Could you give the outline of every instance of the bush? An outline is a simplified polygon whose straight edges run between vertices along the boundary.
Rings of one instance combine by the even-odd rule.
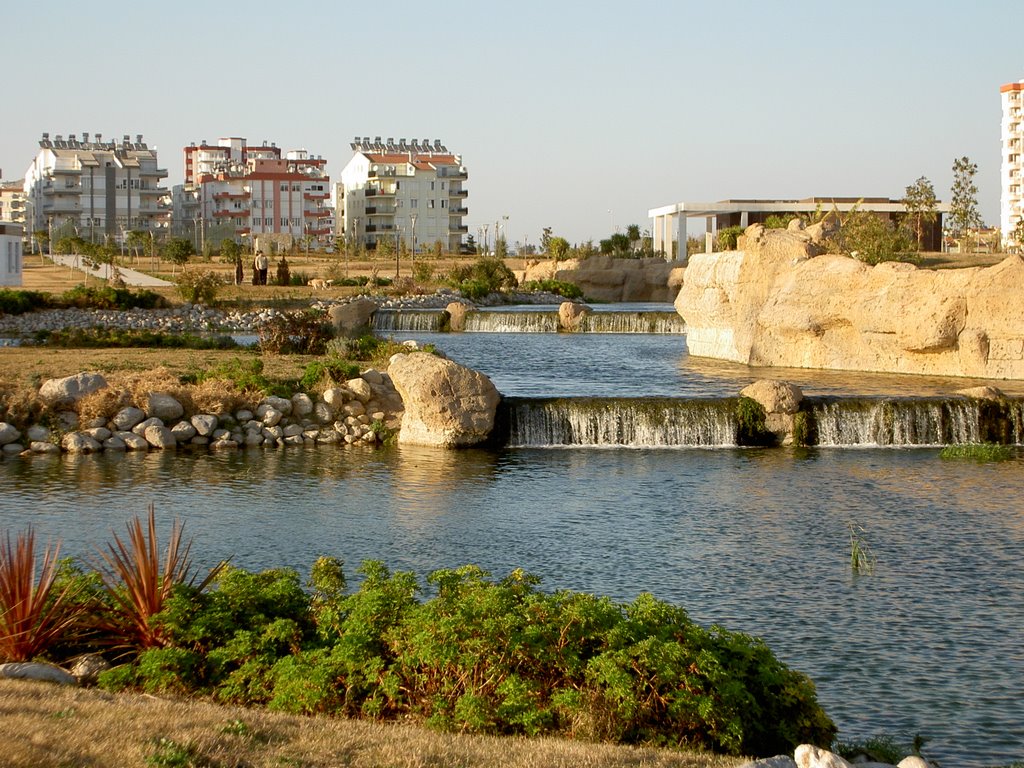
[[[969,443],[965,444],[955,444],[947,446],[941,450],[940,455],[941,459],[970,459],[982,462],[995,462],[1011,460],[1015,458],[1015,451],[1012,446],[993,443]]]
[[[719,251],[731,251],[737,249],[738,237],[743,234],[744,228],[738,225],[724,228],[718,231],[717,238],[717,246]]]
[[[21,290],[0,289],[0,314],[18,315],[37,310],[45,309],[49,304],[47,296],[41,292]]]
[[[461,291],[465,297],[475,300],[494,292],[513,289],[517,287],[518,282],[513,272],[501,259],[490,257],[484,257],[469,265],[455,267],[451,271],[447,280],[448,284]]]
[[[290,268],[285,256],[282,255],[281,260],[277,263],[276,272],[276,284],[280,286],[287,286],[291,284],[290,272]]]
[[[260,351],[278,354],[301,354],[322,355],[326,349],[327,344],[333,337],[333,328],[324,311],[308,309],[298,312],[280,314],[265,322],[257,328]]]
[[[52,347],[73,348],[140,348],[232,349],[240,346],[231,336],[219,336],[205,337],[187,333],[181,334],[152,331],[109,328],[99,328],[85,329],[72,328],[64,330],[40,331],[33,337],[36,343]]]
[[[215,302],[217,294],[224,283],[223,279],[213,271],[186,268],[182,270],[177,280],[177,290],[182,299],[193,304],[199,303],[209,305]]]
[[[574,283],[552,279],[545,279],[541,280],[529,281],[521,285],[521,290],[529,292],[546,292],[556,294],[568,299],[577,299],[583,297],[583,292],[581,288]]]
[[[359,366],[346,360],[331,356],[321,360],[313,361],[307,365],[298,383],[299,390],[307,393],[320,390],[325,385],[340,384],[359,376]]]
[[[904,228],[871,212],[854,210],[843,221],[838,231],[832,238],[830,250],[847,254],[868,264],[873,265],[889,261],[900,261],[916,263],[920,256],[914,252],[915,241],[912,235]]]
[[[108,309],[126,310],[135,308],[150,309],[165,307],[169,304],[163,297],[153,291],[143,290],[136,292],[122,288],[115,288],[109,285],[101,287],[88,287],[79,285],[54,298],[53,303],[61,307]]]
[[[200,384],[207,381],[217,381],[222,380],[230,382],[241,392],[246,392],[270,394],[281,394],[280,389],[263,374],[264,366],[263,361],[257,358],[247,360],[237,359],[225,362],[211,368],[182,376],[183,383],[192,384]]]

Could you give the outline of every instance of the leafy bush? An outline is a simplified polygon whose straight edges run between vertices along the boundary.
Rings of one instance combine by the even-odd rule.
[[[177,279],[177,290],[182,299],[190,303],[213,304],[220,289],[225,283],[222,277],[213,271],[185,268]]]
[[[918,262],[919,256],[914,250],[915,240],[909,231],[887,219],[868,211],[853,210],[843,221],[837,233],[831,239],[830,250],[848,254],[868,264],[873,265],[889,261]]]
[[[242,392],[273,394],[278,392],[278,387],[263,374],[264,366],[263,361],[257,358],[246,359],[238,359],[227,361],[210,368],[182,376],[183,383],[200,384],[206,381],[226,380],[231,382]]]
[[[276,267],[276,284],[280,286],[287,286],[291,284],[290,268],[286,258],[283,254]]]
[[[307,365],[298,383],[300,391],[309,392],[319,390],[324,383],[328,385],[344,382],[359,376],[359,366],[346,360],[331,355],[323,359],[314,361]]]
[[[54,299],[53,304],[63,307],[128,310],[133,308],[150,309],[165,307],[169,304],[161,295],[149,290],[132,291],[124,288],[115,288],[109,285],[100,287],[90,287],[79,285],[64,292]]]
[[[279,314],[260,325],[257,330],[259,340],[258,344],[261,351],[277,354],[306,354],[319,355],[324,353],[328,342],[333,338],[333,328],[324,311],[308,309],[299,312]]]
[[[0,314],[16,315],[46,308],[49,304],[47,296],[41,292],[22,290],[0,289]]]
[[[583,290],[577,285],[570,282],[551,279],[545,279],[541,280],[529,281],[522,284],[521,290],[529,292],[547,292],[562,296],[568,299],[577,299],[583,297]]]
[[[494,292],[513,289],[517,287],[518,282],[510,268],[501,259],[490,257],[484,257],[471,264],[453,268],[449,274],[447,281],[451,286],[460,290],[465,297],[476,300]]]
[[[717,246],[719,251],[731,251],[737,249],[738,237],[743,234],[744,228],[738,225],[724,228],[719,230],[717,236]]]

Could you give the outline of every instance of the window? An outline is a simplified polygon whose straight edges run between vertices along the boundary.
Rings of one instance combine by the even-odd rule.
[[[441,207],[442,209],[447,208],[447,203],[448,201],[444,199],[442,199],[441,202]]]
[[[427,206],[430,210],[435,208],[435,200],[431,199],[430,198],[427,202]]]
[[[282,217],[280,220],[280,226],[285,227],[289,226],[289,219],[286,217]]]
[[[272,226],[273,219],[271,218],[264,218],[264,226]]]
[[[435,190],[435,181],[431,181],[430,184],[430,190],[433,191]]]
[[[442,181],[441,184],[441,190],[444,190],[446,182]]]
[[[260,218],[254,217],[252,219],[252,226],[258,226],[260,222]]]
[[[281,183],[280,186],[280,191],[284,191],[284,192],[288,191],[288,184],[286,183]]]
[[[418,199],[413,198],[410,202],[410,207],[416,209],[414,208],[418,208]]]

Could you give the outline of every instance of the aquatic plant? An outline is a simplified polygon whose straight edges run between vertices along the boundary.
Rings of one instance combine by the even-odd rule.
[[[875,572],[876,560],[865,540],[864,535],[867,531],[852,521],[847,524],[850,534],[850,563],[852,572],[856,575],[871,575]]]
[[[971,459],[981,462],[997,462],[1015,459],[1015,452],[1012,446],[994,443],[964,443],[949,445],[942,449],[939,455],[943,459]]]

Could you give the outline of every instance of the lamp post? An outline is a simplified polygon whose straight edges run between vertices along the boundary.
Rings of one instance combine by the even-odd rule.
[[[417,212],[410,215],[411,223],[411,256],[413,267],[415,267],[416,245],[416,225],[418,216]]]
[[[509,215],[503,215],[502,218],[503,235],[505,244],[505,248],[506,256],[510,255],[508,251],[508,244],[510,240],[509,232],[507,223],[509,219]]]

